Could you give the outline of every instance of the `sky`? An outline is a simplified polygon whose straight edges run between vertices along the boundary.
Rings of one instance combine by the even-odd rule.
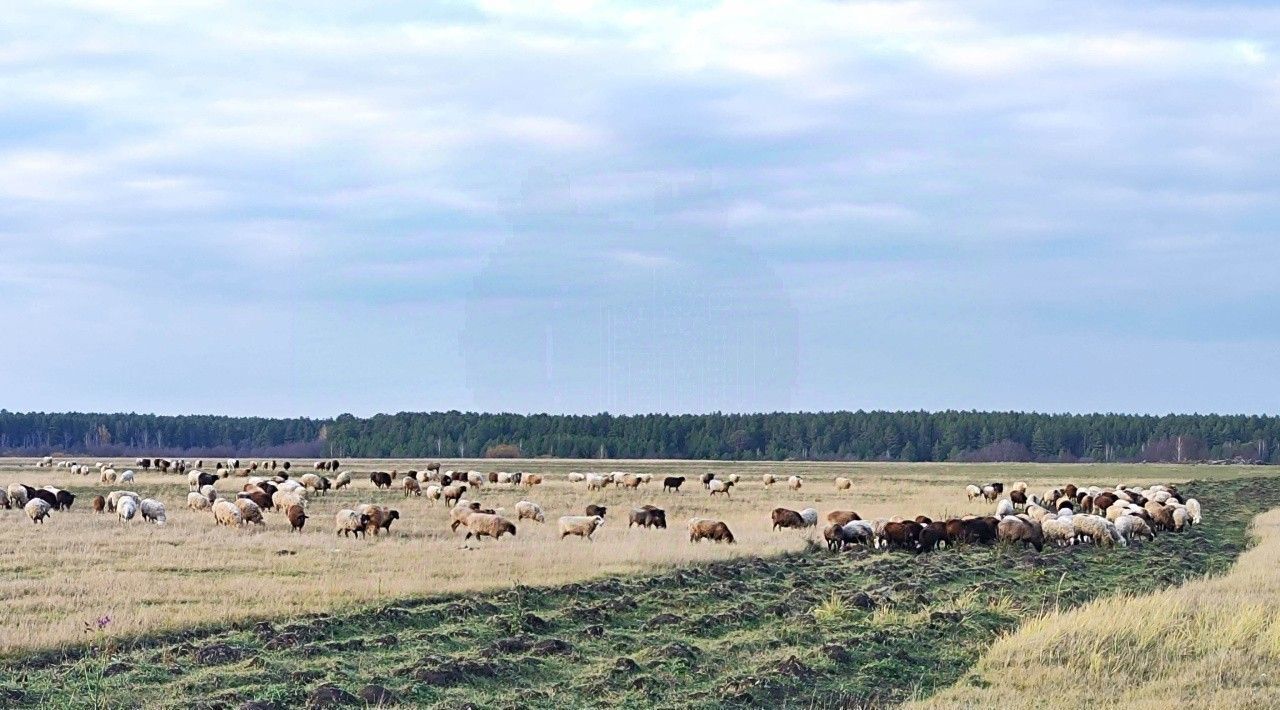
[[[1276,169],[1280,162],[1280,10],[1263,3],[947,2],[399,2],[176,0],[14,0],[0,23],[0,404],[12,411],[122,411],[285,416],[444,410],[596,413],[958,408],[1044,411],[1280,413],[1280,249]]]

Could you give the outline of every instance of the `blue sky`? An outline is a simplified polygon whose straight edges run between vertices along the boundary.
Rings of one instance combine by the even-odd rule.
[[[372,10],[344,2],[258,3],[211,0],[60,0],[6,4],[0,39],[0,231],[1,405],[9,409],[324,415],[446,409],[577,412],[954,408],[1156,412],[1279,412],[1280,241],[1275,235],[1280,134],[1279,11],[1258,3],[655,3],[529,2],[380,3]]]

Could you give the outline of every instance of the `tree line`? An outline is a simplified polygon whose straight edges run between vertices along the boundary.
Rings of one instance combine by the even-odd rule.
[[[1198,415],[1056,414],[961,411],[927,412],[846,412],[671,415],[530,415],[451,412],[405,413],[360,418],[347,414],[331,419],[69,413],[16,413],[0,410],[0,453],[11,455],[77,454],[116,455],[144,454],[217,456],[466,458],[473,457],[657,458],[735,460],[962,461],[1033,461],[1092,462],[1237,460],[1280,464],[1280,417],[1239,415]]]

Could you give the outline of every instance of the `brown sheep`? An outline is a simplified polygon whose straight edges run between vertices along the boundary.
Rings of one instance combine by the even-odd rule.
[[[541,484],[544,478],[540,475],[534,474],[529,474],[522,477],[522,482],[524,486],[531,487]]]
[[[489,483],[493,484],[497,483],[499,478],[497,472],[489,472],[487,475],[487,479]]]
[[[375,472],[370,473],[369,478],[377,488],[390,488],[393,479],[392,475],[385,472]]]
[[[466,521],[468,532],[464,539],[469,539],[474,535],[477,539],[487,536],[498,540],[505,534],[514,536],[518,533],[515,524],[505,518],[495,514],[473,513]]]
[[[801,528],[806,527],[805,522],[799,512],[784,508],[779,507],[772,511],[771,516],[774,531],[786,528]]]
[[[733,535],[725,522],[701,518],[694,518],[689,522],[690,542],[697,542],[704,539],[731,544],[736,543]]]
[[[380,530],[385,530],[389,536],[391,524],[400,517],[398,511],[387,509],[381,506],[373,505],[362,505],[357,510],[361,513],[369,515],[369,520],[365,527],[366,533],[372,532],[376,537]]]
[[[860,516],[855,511],[843,511],[837,510],[829,513],[826,518],[830,523],[842,526],[854,520],[861,520]]]
[[[291,525],[291,530],[301,533],[308,517],[301,505],[290,505],[286,510],[285,514]]]
[[[421,497],[421,488],[419,483],[413,476],[406,476],[403,480],[404,497],[417,496]]]
[[[1028,499],[1024,491],[1018,490],[1012,490],[1009,496],[1010,500],[1016,508],[1020,508],[1025,510],[1028,502]]]
[[[1078,491],[1078,488],[1073,484],[1067,484],[1062,490],[1063,495],[1070,498],[1075,498]]]
[[[1043,550],[1043,533],[1039,523],[1014,516],[1010,516],[1001,520],[997,526],[998,539],[1002,542],[1021,543],[1023,548],[1030,543],[1038,552]]]
[[[593,504],[589,504],[585,510],[585,515],[588,517],[598,516],[602,518],[606,517],[607,507]]]
[[[105,509],[106,501],[104,497],[99,494],[92,499],[91,504],[93,510],[97,513],[103,513]]]
[[[266,493],[260,489],[253,487],[255,489],[237,494],[237,498],[243,498],[253,501],[261,510],[267,510],[273,507],[272,498]]]
[[[946,524],[940,521],[932,521],[923,525],[920,535],[920,552],[928,552],[936,550],[940,544],[947,541]]]
[[[885,524],[882,536],[887,544],[887,549],[891,550],[898,549],[915,551],[919,548],[920,536],[923,526],[913,521],[891,522]]]
[[[829,550],[833,552],[842,550],[845,546],[851,542],[848,536],[846,535],[842,524],[834,523],[825,528],[823,532],[823,536],[827,543]]]
[[[467,490],[467,485],[462,483],[454,483],[443,488],[441,494],[445,504],[451,506],[455,505],[460,501]]]
[[[1108,508],[1118,500],[1116,496],[1108,493],[1101,493],[1092,500],[1092,506],[1104,512]],[[1082,502],[1082,509],[1086,511],[1091,510],[1088,506]]]
[[[923,525],[927,525],[933,522],[932,519],[927,516],[923,515],[919,515],[913,520],[917,523]]]

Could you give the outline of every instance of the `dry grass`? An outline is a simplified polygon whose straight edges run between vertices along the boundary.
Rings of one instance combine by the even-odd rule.
[[[376,491],[367,479],[368,470],[423,468],[424,461],[346,461],[356,476],[355,488],[314,500],[306,534],[292,534],[282,517],[270,513],[266,531],[215,529],[210,513],[185,510],[186,477],[142,473],[133,485],[104,487],[63,470],[35,469],[29,459],[0,461],[0,484],[58,485],[78,494],[75,511],[54,514],[44,526],[32,525],[20,511],[0,511],[8,542],[0,555],[0,654],[11,654],[81,641],[84,621],[110,614],[114,634],[127,635],[206,623],[318,611],[381,598],[567,582],[612,573],[652,570],[694,561],[798,550],[818,531],[771,533],[768,514],[773,507],[854,509],[867,518],[922,513],[932,516],[990,511],[989,505],[965,500],[962,484],[990,480],[1026,480],[1035,490],[1067,481],[1113,484],[1245,475],[1249,469],[1136,466],[938,465],[583,461],[445,462],[446,468],[525,470],[549,475],[548,483],[533,489],[487,486],[476,497],[487,506],[508,508],[526,497],[544,506],[549,525],[521,522],[517,538],[466,544],[448,530],[446,509],[423,498],[404,499],[400,490]],[[127,527],[88,510],[89,497],[123,486],[167,503],[170,524],[160,528],[138,521]],[[332,513],[359,502],[388,503],[402,512],[389,538],[362,540],[334,537]],[[614,489],[593,493],[562,478],[569,470],[619,470],[691,477],[683,494],[662,494],[660,479],[637,491]],[[555,539],[554,518],[580,512],[588,502],[608,505],[611,515],[594,542]],[[740,541],[736,546],[688,543],[684,522],[693,515],[725,519]],[[645,502],[665,507],[672,527],[665,531],[627,530],[626,510]],[[743,474],[732,498],[710,498],[693,477],[708,470]],[[806,486],[797,493],[779,485],[765,490],[758,477],[764,471],[805,476]],[[836,475],[852,478],[854,489],[837,493],[831,481]],[[244,480],[228,479],[217,487],[229,496]]]
[[[1016,698],[1036,697],[1041,707],[1083,707],[1107,700],[1132,708],[1198,707],[1209,708],[1280,708],[1280,512],[1278,508],[1255,518],[1254,532],[1260,544],[1244,554],[1229,574],[1138,598],[1119,596],[1099,600],[1072,611],[1043,616],[997,642],[977,666],[973,677],[915,707],[927,708],[992,707]]]

